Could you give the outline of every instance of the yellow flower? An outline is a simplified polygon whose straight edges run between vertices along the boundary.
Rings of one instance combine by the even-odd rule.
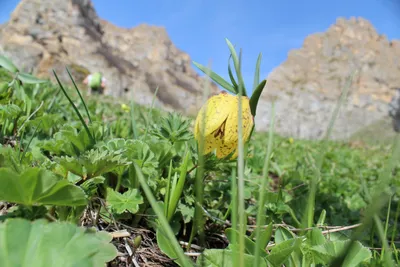
[[[294,140],[291,136],[289,139],[289,143],[292,144],[294,143]]]
[[[239,96],[230,94],[223,92],[208,99],[207,103],[201,108],[196,119],[195,124],[194,134],[197,141],[200,142],[200,138],[204,138],[204,155],[213,152],[216,148],[216,156],[219,158],[223,158],[234,152],[231,159],[237,158],[238,154],[238,104]],[[248,97],[242,97],[242,125],[243,141],[246,142],[250,135],[254,123],[250,108],[249,99]],[[203,121],[204,113],[206,117],[204,123]],[[203,124],[205,128],[203,132],[202,128]],[[204,132],[204,137],[202,135]]]
[[[129,112],[130,111],[130,107],[125,104],[121,104],[122,111],[123,109],[125,112]]]

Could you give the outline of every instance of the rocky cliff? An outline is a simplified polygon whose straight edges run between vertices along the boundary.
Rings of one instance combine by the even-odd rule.
[[[127,98],[133,96],[138,103],[146,105],[151,103],[154,91],[159,87],[156,106],[169,110],[174,109],[189,115],[197,112],[202,102],[204,80],[192,69],[190,56],[176,48],[168,36],[166,29],[143,24],[129,29],[118,27],[98,17],[90,0],[22,0],[12,14],[9,22],[0,26],[0,52],[8,56],[19,66],[40,76],[51,77],[54,68],[64,81],[70,81],[65,71],[65,65],[69,67],[74,77],[80,82],[91,71],[102,71],[108,80],[109,87],[105,94]],[[257,130],[264,130],[268,129],[272,100],[276,102],[276,130],[282,135],[300,138],[321,138],[326,131],[328,123],[342,91],[354,73],[349,89],[349,94],[336,122],[333,134],[333,138],[346,138],[368,125],[388,116],[388,104],[396,88],[400,88],[400,41],[389,40],[383,35],[378,33],[371,23],[361,18],[340,18],[324,32],[309,35],[301,48],[290,51],[286,61],[272,71],[261,98],[256,119]],[[211,94],[216,93],[218,89],[214,84],[211,89]]]
[[[196,111],[202,103],[204,79],[197,75],[191,66],[191,60],[189,56],[174,46],[164,28],[144,25],[128,29],[119,28],[99,18],[90,0],[22,0],[12,14],[8,23],[0,27],[0,52],[11,58],[18,66],[39,76],[53,78],[52,69],[55,69],[64,81],[69,81],[65,66],[68,66],[75,78],[80,82],[89,73],[95,71],[103,71],[109,86],[105,93],[110,95],[127,98],[133,95],[135,100],[140,103],[146,105],[151,103],[154,91],[159,87],[156,104],[159,107],[192,113]],[[217,92],[217,88],[214,84],[211,89],[211,93]]]
[[[342,108],[334,127],[333,138],[346,138],[367,125],[388,116],[388,104],[396,88],[400,88],[400,41],[394,40],[390,42],[385,35],[379,34],[370,22],[362,18],[353,18],[348,19],[340,18],[324,32],[312,34],[305,39],[302,48],[289,51],[286,61],[272,71],[268,77],[268,81],[263,93],[256,120],[257,129],[262,130],[268,128],[269,114],[272,101],[276,101],[276,130],[283,135],[304,138],[319,138],[323,136],[328,126],[328,122],[343,90],[348,87],[348,97]],[[353,79],[350,85],[350,79],[353,74]],[[376,129],[382,131],[386,129]]]

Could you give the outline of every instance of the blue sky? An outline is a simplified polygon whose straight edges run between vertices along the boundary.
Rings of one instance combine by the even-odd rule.
[[[400,5],[395,5],[393,0],[336,0],[332,1],[316,0],[283,0],[277,1],[247,0],[168,0],[148,1],[118,0],[114,1],[106,0],[92,0],[99,16],[121,27],[133,27],[142,23],[164,26],[173,42],[176,46],[190,55],[193,60],[206,65],[211,61],[213,70],[227,78],[227,61],[229,54],[225,39],[226,37],[236,46],[243,49],[243,72],[247,87],[251,88],[256,60],[259,52],[263,54],[261,69],[261,76],[266,77],[270,71],[284,61],[289,50],[301,47],[305,37],[312,33],[324,31],[340,17],[361,16],[371,21],[379,33],[387,35],[389,39],[400,39]],[[5,22],[19,1],[13,0],[0,0],[0,23]]]

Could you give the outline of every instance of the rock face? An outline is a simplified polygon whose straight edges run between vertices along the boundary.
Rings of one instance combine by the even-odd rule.
[[[90,0],[22,0],[11,15],[10,21],[0,28],[0,52],[11,58],[18,66],[39,76],[53,78],[52,69],[55,69],[62,80],[69,81],[65,66],[69,67],[74,78],[80,83],[89,72],[102,71],[107,80],[108,87],[105,94],[128,98],[133,97],[136,102],[146,105],[151,103],[153,95],[157,87],[159,88],[155,105],[166,110],[174,109],[189,114],[197,111],[202,102],[204,86],[204,80],[191,67],[191,60],[189,56],[174,46],[164,28],[144,25],[129,29],[119,28],[99,18],[96,13]],[[216,93],[218,89],[213,83],[210,90],[211,94]]]
[[[267,84],[261,97],[256,118],[256,127],[260,130],[268,129],[271,107],[271,103],[275,100],[275,128],[281,135],[308,139],[321,138],[325,134],[329,121],[341,95],[342,90],[348,90],[348,97],[342,106],[331,137],[337,139],[346,138],[363,127],[388,115],[388,105],[397,88],[400,88],[400,41],[390,41],[383,35],[378,34],[370,22],[362,18],[338,18],[335,24],[330,27],[326,32],[309,35],[300,49],[290,51],[285,62],[273,70],[267,78]]]

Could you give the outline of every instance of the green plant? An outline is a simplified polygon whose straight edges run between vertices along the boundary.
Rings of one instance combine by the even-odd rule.
[[[21,74],[10,60],[0,57],[0,80],[0,183],[7,186],[0,187],[0,233],[0,243],[13,244],[8,237],[12,231],[14,240],[27,245],[12,251],[13,264],[18,265],[25,251],[35,251],[37,264],[52,264],[45,261],[58,258],[80,266],[102,265],[106,262],[120,263],[122,258],[139,261],[158,251],[150,246],[158,246],[162,252],[150,259],[162,265],[175,264],[186,266],[332,266],[392,266],[399,263],[398,251],[399,231],[399,169],[398,158],[399,142],[387,145],[354,147],[350,143],[327,140],[298,140],[277,135],[274,131],[274,109],[271,113],[269,133],[257,133],[253,127],[247,143],[243,141],[244,132],[240,130],[246,121],[238,120],[238,158],[218,158],[214,153],[202,154],[203,141],[194,139],[193,120],[175,112],[167,112],[134,104],[132,100],[126,102],[102,96],[87,98],[82,94],[69,71],[72,87],[65,86],[55,72],[57,84]],[[195,64],[230,93],[237,95],[247,95],[241,71],[241,53],[237,55],[231,43],[227,40],[236,75],[228,64],[229,83],[203,65]],[[36,229],[43,229],[55,236],[59,246],[72,246],[52,253],[45,245],[34,247],[26,237],[11,229],[14,224],[34,238]],[[248,100],[251,116],[256,116],[257,105],[266,81],[259,82],[260,55],[257,60],[252,95]],[[229,113],[240,116],[246,104],[239,100]],[[5,246],[0,245],[0,260],[10,261],[4,250]],[[344,90],[333,118],[347,96]],[[38,230],[39,240],[46,240],[50,237]],[[40,258],[43,253],[50,253],[51,259]],[[137,233],[151,233],[154,238],[142,236]],[[209,95],[205,86],[204,103]],[[112,237],[102,231],[114,232]]]

